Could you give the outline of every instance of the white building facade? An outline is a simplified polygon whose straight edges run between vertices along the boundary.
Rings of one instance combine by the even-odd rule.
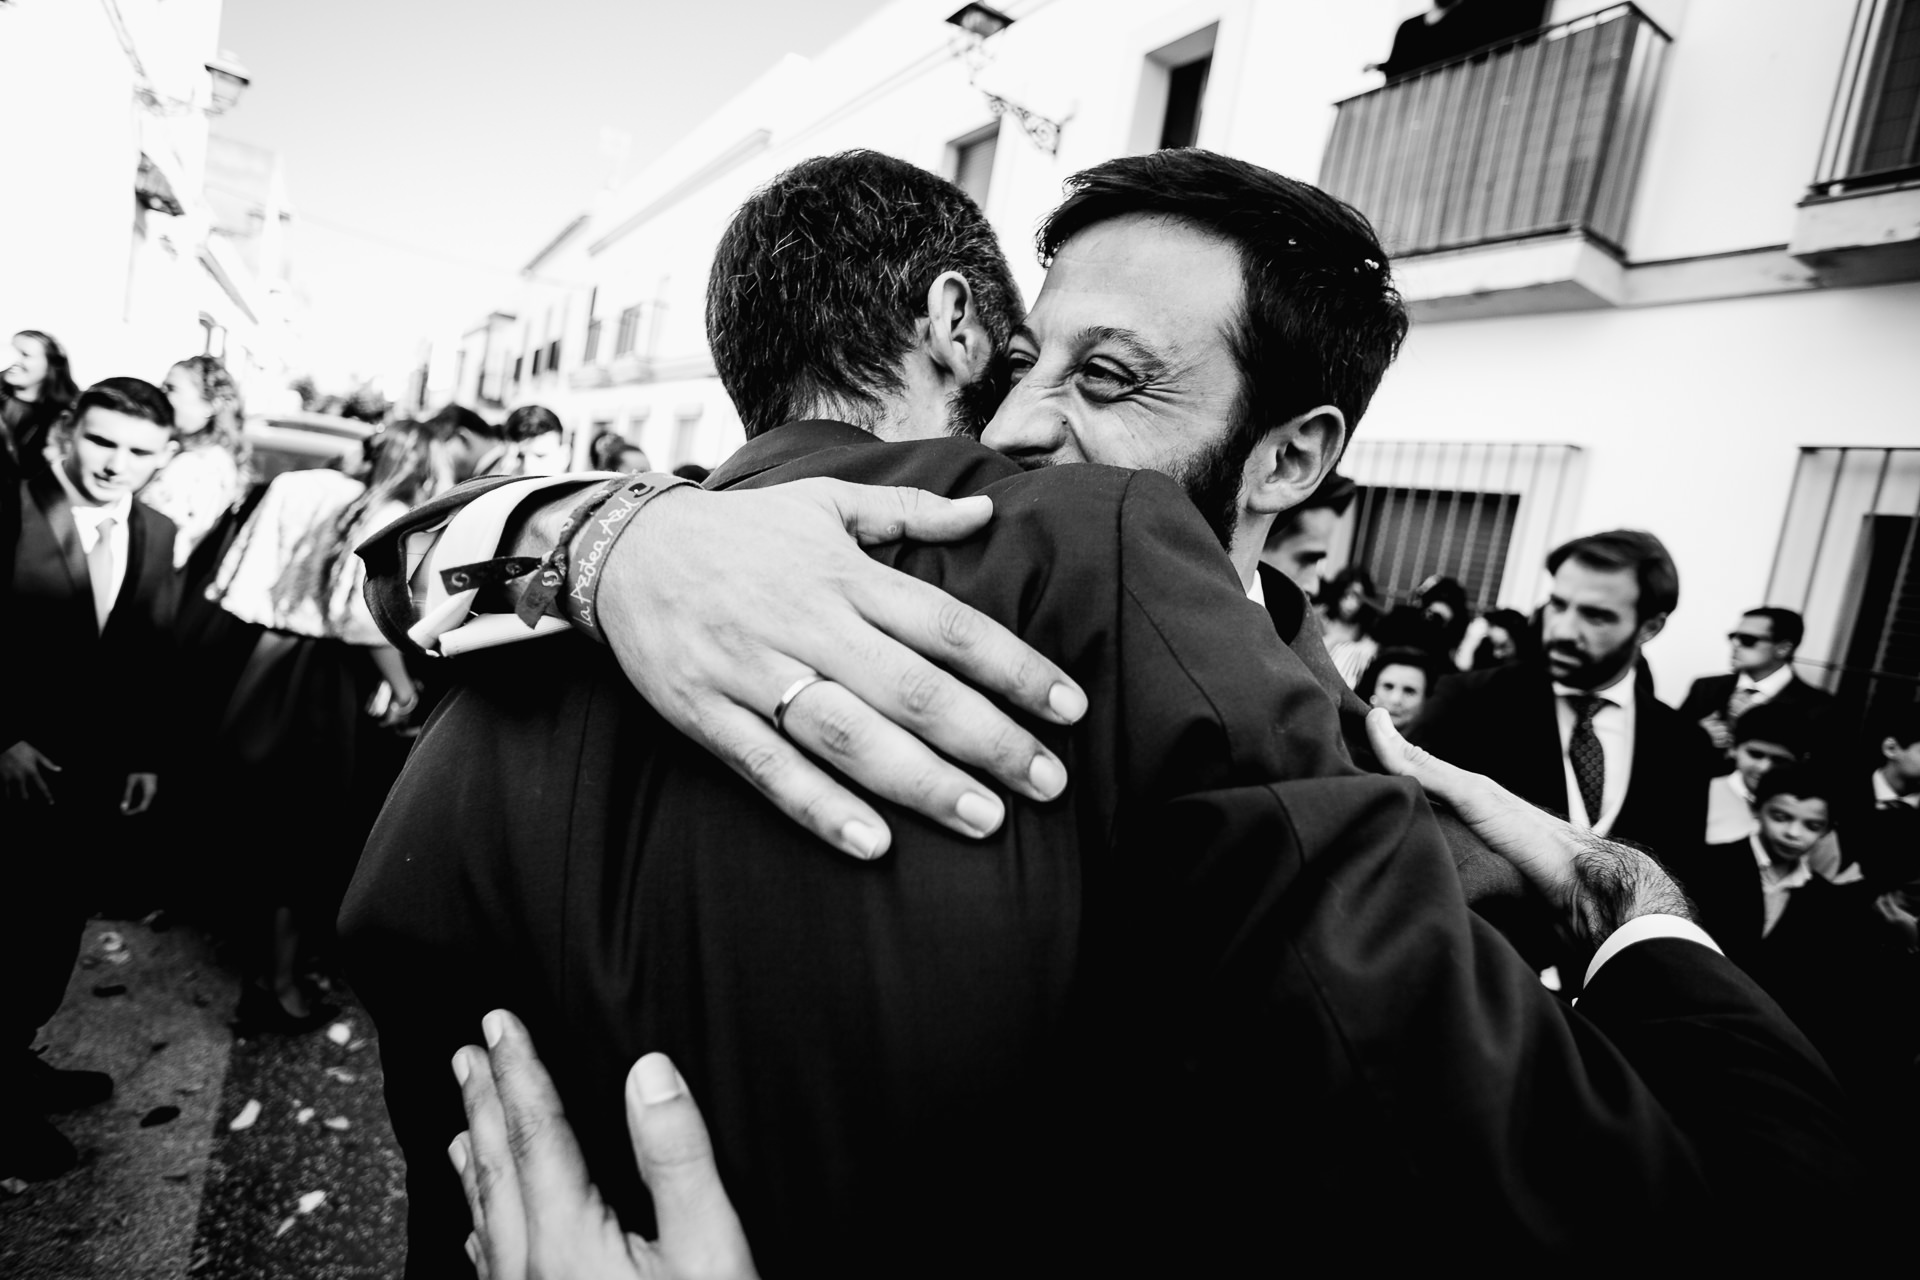
[[[657,466],[717,462],[741,442],[738,417],[714,378],[702,331],[703,290],[716,238],[744,196],[808,155],[871,146],[956,178],[982,201],[1031,300],[1042,278],[1031,236],[1070,173],[1113,156],[1192,142],[1319,183],[1367,212],[1381,232],[1416,324],[1341,467],[1364,487],[1334,548],[1399,595],[1437,571],[1461,578],[1476,606],[1533,609],[1544,597],[1543,555],[1565,536],[1614,526],[1646,527],[1664,538],[1682,569],[1681,608],[1648,653],[1662,697],[1677,701],[1692,677],[1725,669],[1727,632],[1745,608],[1769,602],[1802,610],[1809,621],[1800,672],[1864,706],[1912,696],[1920,658],[1920,85],[1920,0],[1652,0],[1636,5],[1462,0],[1502,8],[1509,25],[1490,45],[1383,84],[1378,70],[1419,0],[1025,0],[1004,6],[1013,23],[981,40],[946,22],[954,0],[898,0],[813,59],[788,58],[571,223],[526,268],[524,291],[467,336],[436,344],[425,394],[493,410],[544,402],[584,437],[609,428],[640,442]]]
[[[222,0],[6,0],[0,4],[0,115],[9,135],[9,172],[0,201],[0,245],[5,245],[5,285],[0,287],[0,336],[28,328],[50,332],[65,346],[80,384],[123,373],[158,380],[172,361],[205,351],[224,357],[254,401],[283,384],[292,299],[287,283],[285,186],[276,157],[211,137],[211,121],[234,104],[247,80],[217,51]]]

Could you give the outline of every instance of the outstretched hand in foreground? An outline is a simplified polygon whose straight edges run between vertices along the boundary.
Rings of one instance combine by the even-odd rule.
[[[1445,803],[1494,853],[1507,860],[1561,912],[1576,935],[1596,947],[1630,919],[1649,914],[1672,915],[1691,922],[1695,914],[1684,893],[1657,861],[1640,849],[1578,828],[1512,793],[1488,777],[1463,770],[1406,741],[1393,727],[1386,711],[1376,708],[1367,717],[1368,738],[1386,773],[1415,779],[1430,799]]]
[[[636,1161],[654,1201],[661,1236],[653,1243],[624,1230],[591,1181],[551,1080],[536,1055],[525,1027],[512,1014],[496,1009],[482,1021],[488,1049],[468,1045],[453,1057],[470,1126],[448,1148],[467,1198],[475,1227],[466,1248],[483,1280],[753,1280],[757,1277],[746,1237],[718,1176],[704,1121],[672,1062],[660,1053],[638,1060],[627,1079],[626,1110]]]

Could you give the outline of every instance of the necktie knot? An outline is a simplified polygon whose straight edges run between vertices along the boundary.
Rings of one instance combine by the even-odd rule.
[[[1591,725],[1595,717],[1602,708],[1613,705],[1611,700],[1596,694],[1572,694],[1569,699],[1576,716],[1576,723],[1582,725]]]

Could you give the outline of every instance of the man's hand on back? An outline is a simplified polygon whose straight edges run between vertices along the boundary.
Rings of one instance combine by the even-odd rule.
[[[806,757],[811,754],[862,787],[965,834],[983,836],[1000,826],[1004,803],[943,756],[983,770],[1015,792],[1043,801],[1061,793],[1067,780],[1061,762],[987,699],[990,694],[1055,724],[1074,723],[1086,710],[1085,696],[1062,671],[995,622],[932,586],[870,560],[859,547],[896,540],[951,541],[976,533],[992,516],[989,498],[949,500],[915,489],[860,486],[827,479],[808,479],[759,490],[706,493],[684,489],[648,505],[610,554],[598,598],[599,620],[626,675],[665,720],[715,753],[794,819],[845,853],[874,858],[885,852],[891,836],[877,812]],[[769,720],[784,694],[812,672],[824,677],[792,698],[781,737]]]
[[[1491,850],[1509,861],[1565,915],[1575,934],[1596,948],[1630,919],[1651,914],[1672,915],[1691,922],[1695,915],[1683,891],[1654,859],[1638,849],[1583,831],[1512,794],[1489,778],[1460,769],[1407,742],[1393,727],[1386,711],[1377,708],[1367,716],[1368,736],[1384,768],[1390,775],[1414,778],[1430,798],[1446,803]]]

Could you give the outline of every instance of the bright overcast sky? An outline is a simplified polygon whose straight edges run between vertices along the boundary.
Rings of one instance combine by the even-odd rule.
[[[221,45],[243,62],[254,81],[238,107],[220,121],[218,131],[283,153],[296,225],[292,245],[295,281],[310,301],[306,363],[326,381],[396,372],[411,360],[415,340],[478,318],[493,303],[511,299],[517,269],[584,205],[608,172],[602,129],[621,129],[632,137],[624,173],[634,172],[787,52],[815,54],[881,6],[880,0],[361,0],[225,0]]]

